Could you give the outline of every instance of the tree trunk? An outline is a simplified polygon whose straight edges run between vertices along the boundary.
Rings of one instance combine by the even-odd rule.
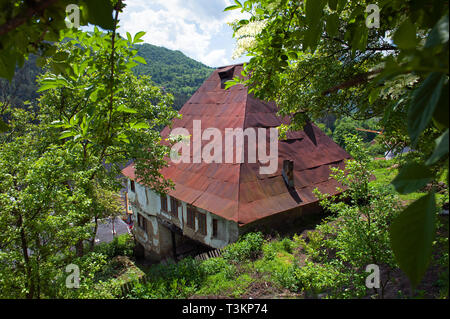
[[[26,294],[26,298],[29,299],[33,299],[34,295],[34,283],[32,274],[32,270],[28,253],[28,246],[25,232],[23,228],[23,224],[22,217],[20,214],[19,217],[18,225],[20,229],[21,244],[22,252],[24,260],[26,273],[26,287],[28,291]]]
[[[93,235],[90,241],[90,250],[92,251],[94,248],[95,243],[95,239],[98,228],[98,219],[96,215],[95,220],[95,224],[94,228]]]
[[[78,257],[82,257],[84,254],[83,240],[79,240],[76,244],[75,249],[76,247],[76,256]]]

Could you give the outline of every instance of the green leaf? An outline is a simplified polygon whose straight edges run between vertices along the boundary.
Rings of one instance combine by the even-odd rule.
[[[118,112],[129,113],[134,113],[132,114],[138,113],[138,111],[127,107],[123,105],[119,105],[121,106],[117,107],[116,111]]]
[[[58,81],[57,83],[56,79],[45,79],[40,82],[40,86],[38,90],[36,91],[38,92],[47,91],[45,90],[56,88],[59,86]]]
[[[429,169],[425,165],[416,163],[409,163],[402,168],[398,174],[394,179],[392,183],[397,191],[402,194],[407,194],[416,191],[421,188],[427,185],[432,179],[433,175]]]
[[[232,5],[227,7],[223,10],[225,11],[223,12],[233,10],[241,8],[241,7],[236,5]]]
[[[447,129],[440,137],[436,139],[436,146],[433,153],[429,159],[427,160],[426,165],[432,165],[442,158],[444,156],[449,153],[449,129]]]
[[[390,229],[390,238],[393,251],[400,268],[405,272],[414,287],[419,284],[427,268],[430,261],[432,249],[432,244],[435,233],[435,214],[436,206],[434,192],[420,198],[405,209],[392,223]]]
[[[147,64],[146,60],[142,57],[140,56],[136,56],[132,59],[135,61],[143,64]]]
[[[337,8],[338,0],[328,0],[328,5],[331,10],[336,10]]]
[[[126,62],[125,66],[127,69],[131,69],[138,65],[139,64],[132,61],[131,61],[127,63]]]
[[[144,41],[140,39],[147,33],[143,31],[141,31],[139,32],[135,35],[133,40],[133,44],[142,42]]]
[[[443,44],[449,41],[449,18],[448,14],[441,18],[433,28],[428,37],[425,44],[425,48],[428,48]]]
[[[442,89],[440,98],[435,111],[433,115],[433,121],[436,126],[439,130],[444,131],[445,128],[449,128],[449,83],[447,80],[447,82]]]
[[[65,131],[60,135],[59,139],[63,139],[77,135],[76,134],[76,133],[72,131]]]
[[[313,28],[319,23],[321,16],[322,18],[323,11],[326,1],[322,0],[307,0],[305,6],[305,10],[307,22],[309,23],[309,28]]]
[[[127,39],[127,41],[130,43],[132,43],[132,37],[130,33],[128,32],[126,33]]]
[[[415,25],[408,19],[407,18],[400,26],[395,33],[393,38],[394,42],[399,48],[404,49],[413,49],[415,48],[417,44],[416,29]]]
[[[298,58],[298,54],[294,51],[290,51],[288,54],[289,59],[292,60],[296,60]]]
[[[441,73],[432,72],[425,80],[420,87],[415,90],[408,112],[408,130],[413,146],[415,145],[421,132],[427,127],[431,119],[440,98],[442,89],[446,80],[446,75]]]
[[[332,37],[336,35],[339,27],[339,18],[338,14],[332,14],[327,17],[326,24],[326,30],[329,35],[330,36]]]
[[[14,54],[9,52],[5,49],[4,49],[0,51],[0,77],[6,78],[10,81],[11,81],[14,75],[16,64],[16,59]]]
[[[135,123],[131,125],[131,128],[134,129],[138,130],[141,129],[149,129],[150,127],[147,123],[143,122],[138,122],[140,123]]]
[[[84,2],[87,4],[88,12],[88,21],[93,24],[97,25],[104,29],[109,30],[113,30],[114,26],[113,13],[113,8],[111,0],[88,0]]]

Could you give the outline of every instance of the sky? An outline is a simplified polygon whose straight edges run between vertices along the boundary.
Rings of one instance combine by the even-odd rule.
[[[120,22],[119,32],[125,37],[128,31],[132,36],[140,31],[145,31],[146,35],[142,38],[144,42],[174,50],[179,50],[187,56],[212,67],[216,67],[248,61],[249,57],[243,57],[234,61],[231,57],[235,47],[236,40],[232,37],[233,31],[227,23],[244,17],[239,9],[223,12],[224,8],[232,4],[231,0],[127,0],[124,12],[119,16]]]

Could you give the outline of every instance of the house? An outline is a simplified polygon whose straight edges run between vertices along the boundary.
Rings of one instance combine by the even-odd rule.
[[[172,180],[176,188],[162,197],[136,179],[133,164],[127,166],[122,172],[128,181],[128,197],[134,220],[134,234],[146,257],[157,260],[177,256],[177,248],[187,240],[192,240],[212,248],[221,248],[235,241],[245,232],[263,227],[283,227],[294,222],[306,214],[319,212],[318,202],[312,191],[317,187],[322,193],[336,194],[337,181],[329,178],[330,166],[344,168],[344,160],[351,157],[311,122],[303,131],[289,132],[285,141],[272,136],[273,129],[289,120],[278,117],[275,103],[262,101],[256,98],[242,85],[236,85],[225,91],[224,82],[242,73],[242,65],[233,65],[216,69],[212,74],[186,103],[180,111],[182,118],[174,120],[171,128],[167,127],[160,133],[164,139],[170,136],[174,128],[181,128],[190,134],[186,161],[170,162],[162,171],[163,176]],[[232,142],[235,147],[231,163],[227,158],[227,134],[231,131],[240,133],[244,143],[239,144],[237,135]],[[199,121],[206,132],[226,135],[213,140],[203,139],[195,141],[196,126]],[[209,147],[219,154],[215,161],[199,160],[199,154],[209,143]],[[264,161],[250,161],[250,156],[256,153],[266,155]],[[277,154],[269,153],[275,145]],[[238,154],[244,154],[240,159]]]

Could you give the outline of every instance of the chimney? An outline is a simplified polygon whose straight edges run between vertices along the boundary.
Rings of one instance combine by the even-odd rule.
[[[291,160],[284,160],[283,163],[282,175],[286,184],[287,184],[288,188],[294,188],[294,173],[293,175],[294,162]]]

